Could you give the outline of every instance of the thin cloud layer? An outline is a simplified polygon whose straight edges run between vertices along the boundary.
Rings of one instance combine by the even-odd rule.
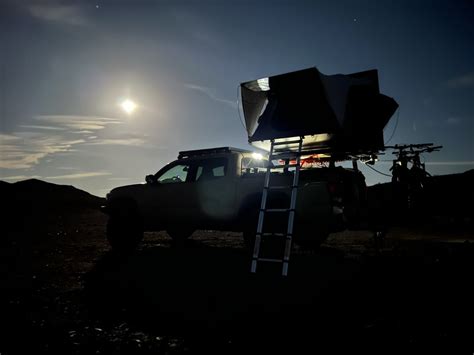
[[[237,107],[237,102],[234,101],[221,98],[216,95],[216,90],[212,88],[187,83],[183,85],[186,87],[186,88],[200,92],[206,95],[211,99],[217,102],[225,104],[229,106],[234,109],[238,108]]]
[[[430,162],[426,162],[425,164],[428,165],[432,165],[451,166],[467,166],[471,165],[474,166],[474,161],[434,161]]]
[[[451,88],[456,88],[454,89],[461,88],[470,88],[474,87],[474,72],[472,72],[453,78],[448,81],[448,86]]]
[[[131,178],[125,177],[111,177],[106,180],[113,181],[126,181],[131,180]]]
[[[24,175],[19,175],[15,176],[12,176],[0,177],[0,180],[7,181],[17,181],[31,179],[41,179],[41,176],[35,175],[28,176]]]
[[[33,118],[39,122],[45,123],[45,125],[36,125],[36,127],[47,127],[65,130],[68,129],[74,133],[91,133],[94,131],[103,129],[107,126],[113,124],[121,124],[122,122],[117,119],[101,117],[91,116],[62,115],[61,115],[40,115]]]
[[[83,172],[85,173],[80,173],[70,174],[55,176],[48,176],[44,178],[46,179],[56,180],[79,179],[92,177],[112,175],[108,172]]]
[[[146,145],[146,141],[142,138],[131,137],[129,138],[120,138],[102,139],[95,141],[95,140],[91,142],[87,142],[86,145],[113,145],[134,146],[144,146]]]
[[[59,24],[71,26],[85,26],[89,24],[85,14],[84,7],[79,5],[48,4],[35,4],[27,6],[27,10],[31,16],[47,23]]]
[[[91,116],[63,115],[42,115],[33,117],[35,124],[28,124],[19,126],[20,129],[28,130],[6,134],[0,134],[0,168],[9,169],[28,169],[36,165],[44,158],[58,153],[67,154],[75,151],[78,145],[96,146],[115,145],[147,147],[147,136],[130,133],[116,133],[112,135],[106,128],[111,125],[117,126],[123,122],[114,118]]]
[[[457,125],[461,123],[462,121],[463,120],[458,117],[449,117],[446,121],[447,124],[450,125]]]
[[[56,153],[69,151],[72,146],[84,142],[83,138],[74,140],[66,139],[59,135],[52,135],[46,136],[42,134],[30,132],[18,132],[13,134],[0,134],[0,168],[11,169],[26,169],[38,164],[39,160],[49,155]]]
[[[61,180],[68,180],[88,178],[92,177],[105,176],[111,175],[111,173],[103,171],[101,172],[83,172],[71,174],[52,176],[28,175],[22,175],[10,176],[0,177],[0,180],[10,181],[14,181],[32,179],[38,179]]]
[[[65,130],[65,128],[59,127],[48,126],[40,125],[21,125],[18,127],[22,128],[31,129],[48,130],[57,131],[61,131]]]

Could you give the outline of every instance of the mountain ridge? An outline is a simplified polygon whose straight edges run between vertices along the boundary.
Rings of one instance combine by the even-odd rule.
[[[24,209],[29,207],[37,209],[48,208],[46,209],[79,208],[97,208],[106,201],[104,198],[98,197],[86,191],[77,188],[71,185],[66,185],[56,184],[37,179],[28,179],[11,183],[0,180],[0,192],[3,197],[4,202],[10,207]]]

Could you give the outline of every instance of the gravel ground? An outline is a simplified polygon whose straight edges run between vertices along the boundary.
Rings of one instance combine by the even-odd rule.
[[[331,236],[319,251],[311,252],[294,248],[289,277],[285,281],[278,276],[279,270],[263,268],[256,278],[248,274],[249,261],[240,233],[205,231],[197,231],[184,249],[176,250],[166,233],[146,233],[144,241],[135,254],[124,259],[111,254],[105,239],[106,216],[93,209],[79,212],[57,213],[25,223],[24,228],[14,231],[2,245],[2,324],[4,328],[0,345],[0,354],[30,353],[41,354],[135,354],[218,353],[278,352],[309,353],[326,346],[348,350],[362,349],[366,352],[426,352],[431,349],[451,353],[473,353],[472,299],[473,237],[471,224],[452,226],[449,221],[440,221],[424,227],[395,227],[389,231],[383,243],[377,249],[371,233],[363,231],[338,233]],[[263,336],[264,330],[272,330],[271,336]]]

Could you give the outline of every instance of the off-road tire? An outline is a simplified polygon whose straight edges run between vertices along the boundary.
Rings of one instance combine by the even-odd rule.
[[[110,215],[107,225],[107,239],[113,250],[122,254],[132,253],[136,248],[143,238],[144,233],[142,224],[138,216],[128,216]]]
[[[166,230],[167,234],[172,238],[173,242],[176,246],[180,246],[184,244],[187,239],[194,233],[194,229],[184,228],[170,228]]]
[[[255,229],[244,231],[243,234],[244,246],[247,251],[251,253],[253,253],[255,245],[256,233],[256,227]]]

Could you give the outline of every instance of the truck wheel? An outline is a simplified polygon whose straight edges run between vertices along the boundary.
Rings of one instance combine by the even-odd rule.
[[[243,236],[245,249],[251,253],[253,253],[255,244],[256,234],[256,230],[251,230],[253,231],[248,230],[243,232]]]
[[[258,222],[259,212],[261,201],[261,194],[248,197],[247,201],[243,202],[239,214],[241,223],[243,227],[243,236],[244,244],[245,248],[248,252],[253,253]]]
[[[321,245],[323,242],[323,240],[306,240],[302,241],[297,241],[296,244],[297,244],[302,248],[306,250],[314,252],[315,251],[319,250]]]
[[[167,231],[168,235],[172,238],[175,243],[180,244],[181,244],[186,240],[192,235],[194,231],[193,229],[179,228],[169,228],[171,229],[167,229]]]
[[[122,253],[130,253],[134,251],[143,237],[143,228],[138,217],[133,217],[113,216],[112,214],[109,218],[107,225],[107,239],[113,250]]]
[[[315,251],[319,250],[321,245],[328,237],[329,233],[322,231],[307,231],[303,234],[297,233],[294,238],[296,244],[297,244],[304,249],[311,251]]]

